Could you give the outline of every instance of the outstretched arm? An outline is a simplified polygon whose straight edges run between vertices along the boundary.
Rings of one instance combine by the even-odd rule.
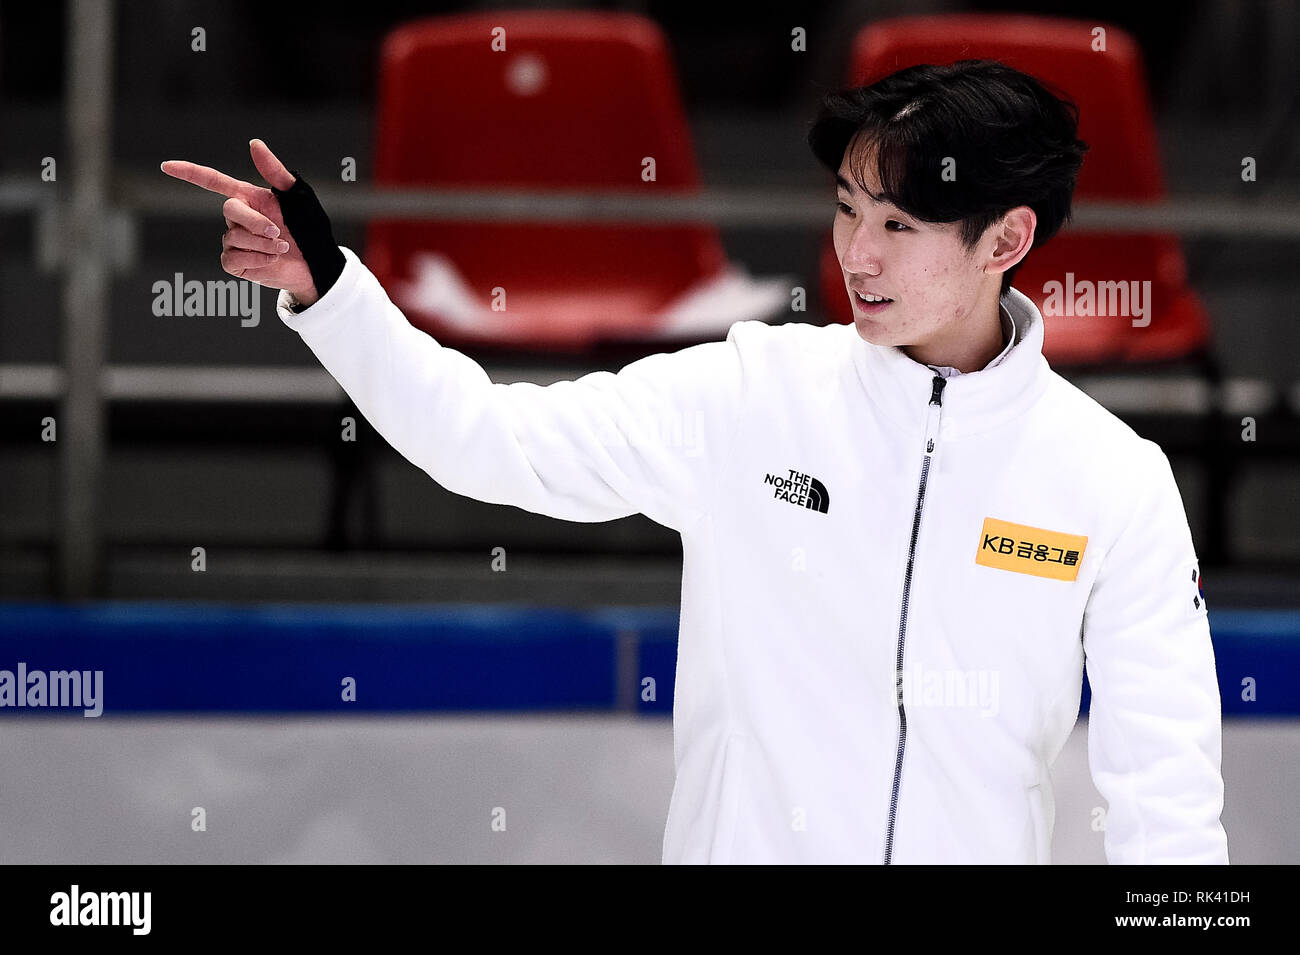
[[[530,383],[494,384],[479,363],[412,326],[353,252],[335,245],[323,209],[259,139],[250,144],[255,165],[273,188],[256,187],[203,166],[173,160],[162,165],[166,173],[227,196],[222,266],[228,272],[281,290],[277,314],[304,340],[369,421],[401,454],[451,491],[486,502],[508,504],[553,517],[582,522],[606,521],[639,512],[680,531],[707,512],[728,462],[728,452],[743,406],[742,343],[764,326],[758,322],[737,322],[727,339],[643,358],[614,373],[602,371],[543,387]]]

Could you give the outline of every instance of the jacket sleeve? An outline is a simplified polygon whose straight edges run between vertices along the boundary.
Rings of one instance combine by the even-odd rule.
[[[1087,673],[1092,694],[1088,722],[1088,753],[1093,782],[1108,804],[1104,837],[1105,853],[1109,864],[1227,864],[1227,838],[1220,821],[1224,793],[1221,772],[1221,704],[1205,601],[1198,594],[1199,569],[1183,504],[1168,459],[1155,443],[1143,439],[1141,449],[1148,464],[1135,510],[1104,559],[1085,610],[1083,638]]]
[[[532,512],[578,522],[606,521],[638,513],[679,531],[706,512],[740,412],[743,375],[735,325],[726,339],[641,358],[617,372],[600,371],[544,386],[526,382],[493,383],[479,363],[412,326],[351,249],[341,247],[347,262],[335,285],[309,308],[294,313],[290,294],[280,293],[276,311],[284,323],[297,332],[370,423],[401,454],[450,491],[485,502],[514,505]]]

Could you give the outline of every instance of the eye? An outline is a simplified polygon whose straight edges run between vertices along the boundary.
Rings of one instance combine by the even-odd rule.
[[[837,210],[842,211],[846,214],[852,214],[853,211],[851,207],[845,203],[841,201],[837,201]]]
[[[905,231],[909,229],[909,226],[896,220],[888,220],[886,223],[886,229],[889,231]],[[897,229],[891,229],[890,226],[897,226]]]

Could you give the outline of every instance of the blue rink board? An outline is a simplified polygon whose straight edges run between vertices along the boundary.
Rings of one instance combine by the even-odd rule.
[[[103,671],[104,714],[150,712],[268,713],[273,712],[613,710],[618,704],[619,647],[636,656],[621,666],[635,684],[625,694],[639,712],[671,714],[678,620],[677,609],[607,608],[576,611],[496,605],[260,605],[121,603],[72,605],[0,603],[0,672],[70,670]],[[1224,716],[1300,716],[1300,611],[1211,610],[1211,621]],[[69,711],[2,705],[0,716],[48,716]],[[342,700],[343,678],[356,680],[356,702]],[[655,700],[641,699],[645,677],[655,680]],[[1256,701],[1242,700],[1243,680],[1254,680]],[[1089,691],[1084,679],[1080,714],[1087,712]]]

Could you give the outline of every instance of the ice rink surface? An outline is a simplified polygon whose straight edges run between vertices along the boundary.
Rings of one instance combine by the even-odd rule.
[[[116,864],[239,863],[659,863],[673,779],[671,723],[665,718],[564,714],[545,716],[404,716],[235,718],[33,717],[6,720],[0,730],[0,863]],[[1232,864],[1300,863],[1300,834],[1289,821],[1300,786],[1300,720],[1224,720],[1225,825]],[[1052,858],[1056,863],[1104,864],[1102,833],[1093,830],[1094,808],[1105,805],[1090,781],[1084,721],[1079,723],[1053,769],[1057,806]],[[190,828],[195,806],[205,809],[206,832]]]

